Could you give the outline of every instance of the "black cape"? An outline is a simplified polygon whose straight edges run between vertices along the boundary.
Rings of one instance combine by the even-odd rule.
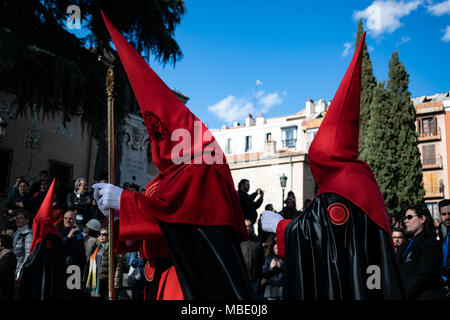
[[[175,223],[166,223],[159,221],[160,227],[169,249],[170,253],[185,300],[255,300],[259,298],[250,283],[239,242],[234,235],[234,231],[228,226],[203,226]]]
[[[394,253],[391,237],[368,217],[362,210],[345,198],[333,193],[323,193],[318,195],[302,215],[292,220],[287,226],[285,232],[285,277],[283,294],[285,300],[341,300],[348,299],[352,300],[369,299],[404,299],[404,291]],[[327,209],[332,203],[341,203],[347,207],[349,214],[347,222],[342,225],[332,224]],[[375,272],[368,266],[378,266],[380,271],[380,287],[373,286]]]
[[[66,267],[64,246],[61,238],[53,234],[49,234],[35,247],[28,257],[23,266],[16,291],[16,296],[17,300],[63,300],[67,294],[66,289]]]

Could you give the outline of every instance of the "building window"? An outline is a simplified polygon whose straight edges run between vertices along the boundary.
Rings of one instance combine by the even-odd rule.
[[[7,195],[9,186],[9,181],[10,171],[12,163],[12,150],[6,149],[1,149],[0,152],[0,195]],[[14,182],[15,184],[15,179]]]
[[[266,133],[266,142],[271,142],[272,140],[272,133]]]
[[[422,150],[423,161],[423,165],[431,165],[436,164],[438,163],[436,158],[435,149],[435,144],[430,144],[428,145],[423,145]]]
[[[433,203],[428,203],[426,204],[434,220],[439,218],[438,203],[436,202],[431,202]]]
[[[282,143],[283,147],[291,148],[295,148],[296,142],[297,130],[297,126],[291,126],[293,127],[282,128]]]
[[[310,146],[318,130],[318,128],[316,128],[314,129],[308,130],[307,133],[308,144],[307,148],[309,149]]]
[[[437,136],[437,118],[435,117],[426,117],[424,118],[420,118],[418,123],[419,127],[419,137],[422,137]]]
[[[232,153],[231,149],[232,139],[230,138],[228,138],[226,142],[225,153],[229,154]]]
[[[437,174],[435,173],[424,173],[423,176],[424,188],[426,192],[426,195],[435,195],[439,193],[439,187],[437,179]]]
[[[252,137],[250,136],[246,136],[245,139],[245,152],[247,152],[251,150],[252,148]]]

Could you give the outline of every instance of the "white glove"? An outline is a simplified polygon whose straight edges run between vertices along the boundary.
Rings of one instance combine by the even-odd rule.
[[[118,212],[120,209],[120,200],[123,189],[114,185],[106,183],[97,183],[92,186],[94,190],[94,198],[96,201],[101,212],[106,216],[108,215],[108,209],[113,209]]]
[[[261,225],[263,230],[267,232],[276,233],[277,226],[280,221],[284,219],[280,214],[267,210],[266,210],[262,212],[261,217]]]

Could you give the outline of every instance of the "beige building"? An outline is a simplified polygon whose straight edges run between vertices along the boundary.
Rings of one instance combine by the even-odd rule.
[[[264,201],[258,212],[262,212],[266,204],[272,204],[277,211],[282,210],[283,200],[283,191],[279,178],[284,174],[287,178],[284,199],[289,191],[293,191],[296,197],[296,204],[298,209],[302,209],[305,200],[314,198],[316,190],[316,185],[309,168],[307,152],[311,137],[303,131],[303,123],[310,121],[322,116],[330,104],[322,100],[315,102],[308,100],[305,109],[295,114],[271,118],[266,118],[261,115],[254,119],[250,114],[245,120],[244,124],[234,123],[233,127],[224,126],[220,129],[211,130],[227,158],[236,188],[240,180],[244,178],[250,180],[250,194],[260,187],[264,192]]]
[[[421,155],[424,188],[426,192],[425,197],[425,201],[434,217],[438,218],[438,202],[443,199],[450,197],[448,186],[449,186],[449,160],[448,153],[450,134],[449,118],[450,116],[450,94],[448,93],[437,94],[413,98],[412,100],[416,110],[416,126],[418,138],[418,145]]]
[[[48,170],[51,178],[57,177],[56,184],[60,198],[65,197],[64,192],[72,187],[72,180],[80,177],[84,177],[92,181],[97,149],[97,143],[88,134],[87,130],[83,130],[79,116],[74,116],[70,122],[62,123],[62,113],[57,113],[54,118],[50,115],[44,116],[34,111],[28,110],[23,117],[17,114],[17,108],[14,101],[15,94],[1,89],[0,94],[0,116],[7,124],[5,134],[0,143],[0,156],[1,160],[0,171],[0,201],[3,201],[11,185],[15,183],[15,178],[20,175],[31,184],[39,179],[39,172],[44,169]]]

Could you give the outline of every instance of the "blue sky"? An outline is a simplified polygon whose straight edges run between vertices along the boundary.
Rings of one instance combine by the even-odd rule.
[[[353,53],[357,26],[359,18],[363,19],[364,28],[368,33],[366,40],[375,75],[378,81],[387,80],[388,64],[394,50],[398,50],[400,61],[405,65],[410,76],[410,91],[413,97],[450,91],[450,0],[371,1],[287,1],[245,0],[213,1],[196,0],[186,2],[187,11],[176,31],[175,37],[185,56],[174,67],[168,63],[165,67],[151,60],[151,66],[170,87],[182,92],[190,98],[187,105],[197,116],[211,128],[220,128],[222,124],[231,124],[235,120],[242,123],[249,112],[256,116],[262,112],[267,118],[295,113],[303,109],[307,98],[331,100],[350,61]]]

